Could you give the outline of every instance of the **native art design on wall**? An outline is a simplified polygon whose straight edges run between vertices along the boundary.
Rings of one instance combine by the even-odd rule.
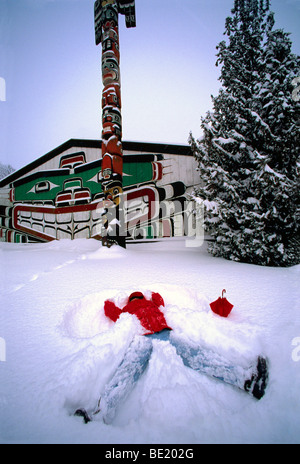
[[[112,238],[110,231],[109,219],[110,215],[119,215],[120,203],[123,190],[122,182],[123,174],[122,126],[121,103],[120,66],[119,33],[118,19],[119,13],[126,15],[126,27],[135,27],[135,1],[113,0],[97,0],[95,3],[95,23],[96,45],[102,42],[102,79],[103,83],[102,106],[102,173],[101,182],[105,200],[103,204],[103,244],[109,245],[110,241],[116,241],[122,243],[116,237]],[[117,209],[113,214],[110,211],[111,208]]]
[[[87,162],[85,152],[82,151],[57,157],[57,169],[42,170],[42,165],[38,171],[16,180],[9,187],[0,189],[0,241],[21,242],[52,241],[50,240],[85,238],[101,239],[103,194],[102,185],[102,159]],[[177,176],[172,174],[173,158],[160,154],[124,155],[123,177],[124,217],[124,227],[123,236],[127,239],[148,239],[187,235],[184,225],[190,212],[186,211],[186,187],[184,183],[176,180]]]

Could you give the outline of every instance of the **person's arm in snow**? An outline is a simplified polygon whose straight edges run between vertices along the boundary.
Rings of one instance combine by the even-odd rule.
[[[116,322],[122,312],[112,301],[108,300],[106,302],[105,300],[104,309],[105,315],[109,318],[114,322]]]
[[[165,306],[164,300],[163,300],[162,296],[158,293],[152,292],[152,296],[151,299],[154,304],[158,307],[161,306]]]

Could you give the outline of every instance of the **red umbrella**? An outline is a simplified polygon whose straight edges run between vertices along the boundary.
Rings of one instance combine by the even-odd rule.
[[[225,288],[222,292],[222,297],[220,297],[215,301],[210,304],[212,311],[222,317],[228,317],[233,307],[233,305],[224,297],[224,293],[226,293],[226,292]]]

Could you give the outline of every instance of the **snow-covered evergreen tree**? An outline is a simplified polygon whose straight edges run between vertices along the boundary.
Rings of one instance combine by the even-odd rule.
[[[213,97],[213,109],[202,120],[203,137],[197,141],[191,135],[190,140],[192,149],[199,163],[199,171],[203,186],[195,193],[202,198],[206,207],[205,220],[206,229],[215,240],[208,247],[213,255],[239,261],[264,265],[286,266],[300,262],[299,249],[299,166],[299,128],[297,124],[299,117],[299,103],[292,98],[293,87],[292,81],[300,72],[300,58],[292,54],[290,36],[281,30],[274,30],[274,17],[268,0],[235,0],[232,16],[226,19],[227,41],[223,41],[218,45],[217,64],[222,65],[220,80],[223,86],[217,97]]]
[[[0,164],[0,180],[6,177],[10,174],[16,170],[10,165],[5,165],[1,163]]]

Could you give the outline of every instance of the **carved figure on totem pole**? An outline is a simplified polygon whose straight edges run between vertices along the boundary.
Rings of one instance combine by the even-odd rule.
[[[121,89],[120,78],[120,60],[118,14],[124,14],[127,27],[136,27],[135,10],[135,0],[97,0],[95,3],[95,23],[96,45],[102,43],[102,79],[103,83],[102,104],[102,172],[101,183],[105,199],[106,207],[108,214],[104,216],[104,229],[109,230],[109,216],[114,217],[108,213],[110,208],[118,208],[122,192],[123,156],[122,143]],[[109,238],[103,239],[103,244],[109,245]],[[118,244],[121,241],[116,240]],[[108,238],[109,232],[106,233]]]

